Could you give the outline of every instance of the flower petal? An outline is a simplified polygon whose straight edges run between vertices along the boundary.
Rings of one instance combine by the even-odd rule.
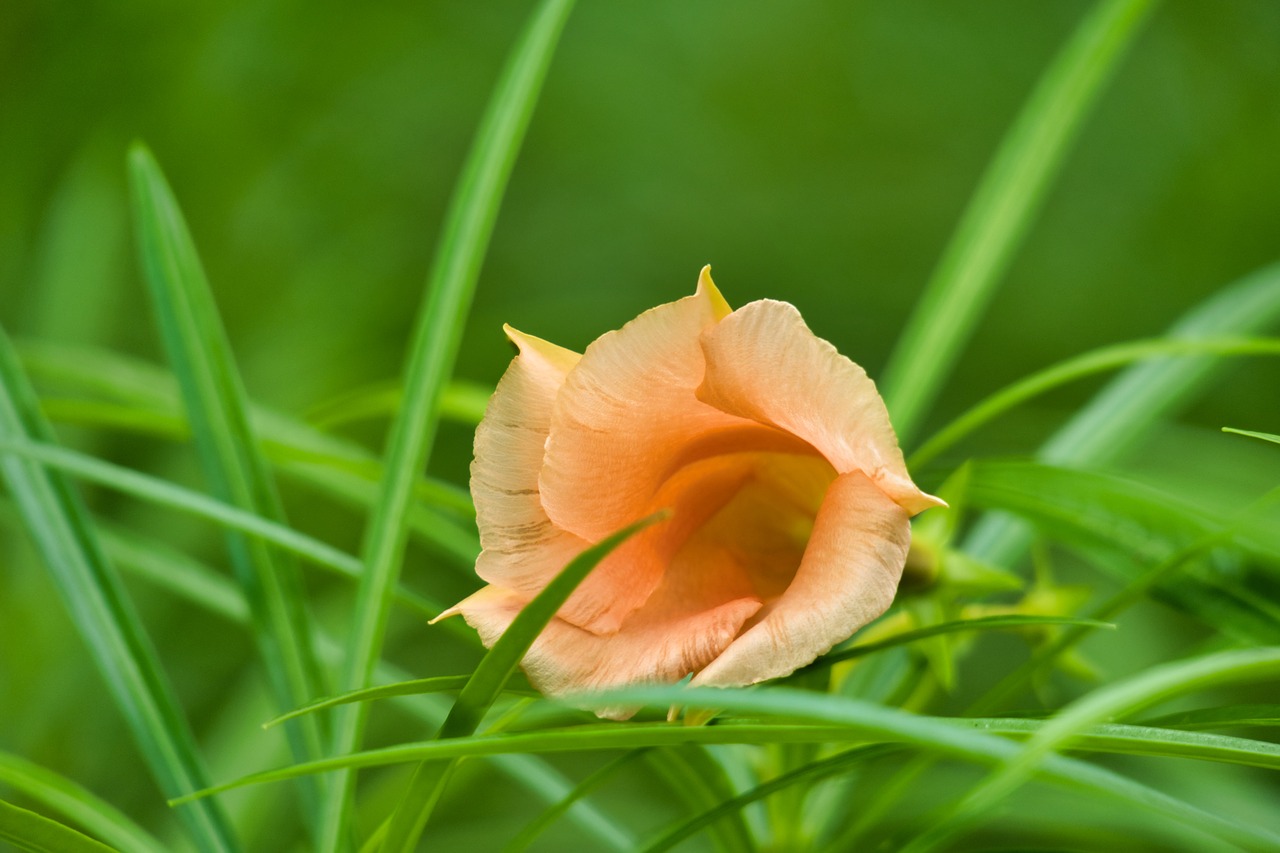
[[[910,542],[910,524],[906,510],[890,499],[860,471],[839,475],[831,484],[815,520],[814,529],[793,581],[773,606],[691,681],[695,685],[745,685],[788,674],[824,653],[881,614],[893,600]]]
[[[728,602],[711,609],[674,612],[646,607],[634,615],[619,632],[601,637],[555,617],[533,644],[521,664],[533,685],[545,694],[555,696],[645,682],[672,683],[701,668],[731,643],[744,622],[761,607],[759,600],[747,598]],[[478,632],[486,646],[492,646],[528,601],[510,590],[488,585],[455,607]],[[631,708],[598,709],[599,715],[623,720],[635,712]]]
[[[699,399],[719,410],[783,430],[811,444],[841,473],[862,472],[912,515],[943,502],[918,490],[910,478],[882,399],[863,369],[838,353],[832,345],[812,334],[796,309],[788,303],[764,300],[750,303],[703,333],[701,343],[706,362],[705,376],[696,393]]]
[[[555,404],[540,481],[542,505],[556,526],[594,542],[649,512],[659,487],[686,458],[690,445],[718,433],[745,429],[760,433],[774,433],[700,403],[693,393],[703,377],[703,358],[698,336],[723,318],[727,307],[705,270],[695,295],[651,309],[615,332],[607,333],[588,347],[578,365],[569,374]]]
[[[476,563],[477,574],[487,582],[534,595],[589,543],[552,525],[539,501],[538,477],[555,397],[580,355],[506,326],[506,332],[520,350],[499,383],[475,434],[475,458],[471,467],[471,487],[483,549]],[[577,590],[561,610],[563,617],[592,630],[616,630],[622,619],[650,593],[650,587],[637,591],[633,601],[616,589],[614,574],[601,566]]]

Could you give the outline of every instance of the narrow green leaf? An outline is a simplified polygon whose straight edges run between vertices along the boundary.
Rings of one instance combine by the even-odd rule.
[[[831,652],[819,658],[800,671],[831,666],[839,662],[936,636],[964,632],[979,632],[997,630],[1009,630],[1050,625],[1071,625],[1115,629],[1115,624],[1080,617],[1025,615],[999,615],[942,623],[904,632],[877,641],[859,644]]]
[[[1240,727],[1267,726],[1280,726],[1280,704],[1257,704],[1251,705],[1206,708],[1179,712],[1143,720],[1142,724],[1147,726],[1191,730],[1218,729]]]
[[[131,429],[184,440],[189,435],[184,413],[180,411],[179,390],[171,375],[154,366],[107,350],[28,341],[20,346],[23,362],[32,376],[60,389],[119,402],[118,409],[94,400],[78,401],[69,413],[66,400],[55,402],[53,414],[70,415],[74,422]],[[299,420],[256,406],[251,419],[263,440],[265,452],[279,471],[362,509],[373,504],[383,468],[378,459],[355,443],[323,433]],[[436,550],[470,570],[480,547],[474,530],[446,517],[437,507],[471,518],[475,513],[465,489],[419,475],[413,491],[418,502],[411,508],[410,528]]]
[[[1025,746],[969,793],[943,820],[935,822],[904,849],[913,853],[936,849],[962,833],[1030,777],[1056,751],[1068,745],[1088,727],[1100,721],[1124,716],[1167,699],[1197,690],[1242,682],[1274,684],[1280,677],[1280,647],[1229,651],[1154,667],[1138,675],[1094,691],[1062,710],[1038,729]],[[1280,748],[1274,748],[1272,759],[1280,758]],[[1235,841],[1243,838],[1234,833],[1226,838]],[[1280,837],[1271,842],[1280,848]]]
[[[523,853],[548,827],[562,816],[573,806],[648,753],[648,749],[643,748],[630,751],[610,762],[581,780],[574,788],[556,801],[509,842],[502,853]],[[627,848],[634,849],[634,844]]]
[[[340,688],[350,690],[368,686],[381,650],[392,595],[398,578],[407,531],[407,513],[418,472],[424,468],[435,437],[441,394],[451,373],[461,333],[503,195],[561,33],[573,4],[571,0],[543,0],[537,7],[509,57],[489,103],[450,204],[404,370],[404,402],[390,429],[382,487],[361,549],[365,568],[354,611],[349,651]],[[329,853],[345,845],[353,781],[349,773],[340,774],[326,808],[327,818],[320,849]],[[339,710],[335,751],[341,753],[357,748],[364,728],[366,705],[356,704]]]
[[[119,853],[114,849],[58,822],[0,800],[0,840],[14,845],[17,849],[37,853]]]
[[[686,807],[701,810],[711,808],[734,795],[734,790],[722,767],[700,745],[687,745],[682,747],[646,752],[645,757],[670,792]],[[725,815],[725,820],[716,822],[712,827],[717,848],[728,853],[753,853],[758,846],[740,813],[732,812]]]
[[[461,690],[468,682],[471,676],[441,676],[408,680],[367,688],[317,700],[264,723],[263,728],[272,727],[293,718],[324,709],[355,702],[366,702],[387,698]],[[513,692],[529,696],[540,695],[533,691],[516,688],[504,687],[503,692]]]
[[[284,509],[258,439],[250,425],[246,395],[193,240],[173,194],[152,155],[141,143],[132,145],[129,161],[139,252],[165,348],[179,382],[198,454],[213,494],[230,505],[283,525]],[[299,570],[291,555],[263,540],[227,530],[232,565],[250,608],[252,633],[277,705],[283,709],[295,707],[323,692],[321,671],[312,647],[312,626]],[[286,736],[298,761],[320,756],[327,733],[327,716],[308,716],[287,727]],[[321,791],[314,781],[300,791],[309,828],[318,829]]]
[[[968,493],[973,505],[1012,513],[1033,522],[1049,535],[1077,545],[1106,547],[1123,555],[1125,560],[1108,560],[1100,564],[1130,580],[1134,579],[1133,561],[1159,563],[1173,558],[1179,550],[1222,535],[1273,563],[1280,563],[1280,552],[1271,540],[1256,537],[1248,530],[1232,536],[1229,525],[1144,485],[1105,475],[1033,463],[997,462],[974,465]],[[1158,596],[1230,636],[1247,643],[1280,643],[1280,607],[1239,587],[1237,581],[1205,572],[1187,571],[1156,581]]]
[[[907,465],[914,469],[924,465],[974,431],[1010,409],[1039,395],[1074,381],[1141,361],[1178,355],[1204,354],[1227,355],[1280,355],[1280,339],[1254,339],[1159,339],[1133,342],[1099,348],[1039,371],[1002,389],[971,408],[932,437],[911,455]]]
[[[1072,37],[1045,72],[988,167],[892,355],[882,381],[883,392],[902,444],[909,444],[991,298],[1012,257],[1031,226],[1075,136],[1152,5],[1150,0],[1102,0],[1080,23]]]
[[[516,617],[477,666],[436,735],[443,739],[467,736],[473,733],[538,636],[577,587],[600,562],[624,542],[646,528],[667,518],[665,510],[645,518],[613,534],[575,557]],[[389,825],[384,850],[412,853],[454,767],[452,763],[424,762],[417,770]]]
[[[1228,427],[1224,427],[1223,432],[1251,437],[1278,444],[1280,444],[1280,436],[1272,434],[1237,429]]]
[[[131,853],[163,853],[162,845],[127,816],[80,785],[52,771],[12,754],[0,752],[0,783],[23,794],[90,832],[109,844]]]
[[[64,477],[7,451],[0,451],[0,470],[29,533],[65,604],[161,790],[170,798],[207,785],[207,778],[189,729],[145,631],[115,571],[106,558],[82,499]],[[34,394],[20,368],[7,336],[0,330],[0,442],[48,441],[51,433],[40,412]],[[194,843],[204,852],[237,849],[223,811],[213,801],[179,811]]]
[[[925,717],[859,700],[780,688],[759,689],[652,687],[631,688],[569,698],[575,704],[595,703],[599,706],[640,705],[662,710],[674,704],[694,708],[714,708],[746,715],[774,717],[806,724],[739,722],[699,727],[665,724],[595,724],[538,732],[467,737],[400,745],[258,773],[184,798],[206,796],[223,791],[337,769],[382,766],[411,761],[453,759],[514,752],[566,752],[651,747],[690,743],[864,743],[868,741],[902,744],[980,764],[999,765],[1021,754],[1021,747],[989,732],[1004,728],[1012,734],[1025,734],[1028,721],[975,721]],[[1051,755],[1032,769],[1046,779],[1166,817],[1181,825],[1261,849],[1280,842],[1275,834],[1237,823],[1085,762]],[[1086,731],[1094,745],[1134,755],[1181,755],[1234,763],[1241,755],[1249,765],[1274,745],[1231,739],[1225,742],[1199,743],[1187,732],[1147,729],[1140,736],[1115,739],[1133,727]],[[1083,739],[1078,748],[1090,747]]]
[[[1177,413],[1191,403],[1221,371],[1223,359],[1208,355],[1190,355],[1131,366],[1114,379],[1041,447],[1036,459],[1056,465],[1097,466],[1121,457],[1147,434],[1154,424]],[[1215,294],[1182,317],[1165,333],[1168,339],[1193,340],[1252,335],[1274,327],[1280,320],[1280,263],[1259,270]],[[976,557],[1002,565],[1013,565],[1024,555],[1031,540],[1029,527],[1007,516],[989,516],[982,519],[964,541],[964,550]]]
[[[348,392],[314,406],[307,414],[307,420],[322,429],[330,429],[355,422],[393,416],[403,403],[403,391],[399,383],[394,381],[378,383]],[[473,426],[477,425],[483,417],[489,399],[495,390],[491,387],[455,379],[445,386],[440,402],[440,418]]]

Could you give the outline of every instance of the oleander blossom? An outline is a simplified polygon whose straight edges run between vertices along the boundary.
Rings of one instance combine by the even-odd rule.
[[[812,333],[791,304],[763,299],[732,310],[718,291],[706,267],[694,295],[652,309],[589,345],[582,355],[506,327],[519,352],[499,383],[476,433],[471,483],[482,547],[475,571],[488,584],[441,616],[460,613],[490,647],[524,607],[578,552],[657,509],[670,508],[672,517],[628,540],[594,569],[533,644],[522,664],[533,685],[551,696],[643,683],[673,683],[693,673],[692,685],[745,685],[785,675],[810,662],[886,610],[895,594],[909,547],[911,515],[944,502],[920,491],[909,477],[882,399],[863,370]]]

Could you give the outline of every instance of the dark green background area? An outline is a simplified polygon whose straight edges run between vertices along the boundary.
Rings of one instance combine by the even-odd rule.
[[[460,359],[459,374],[492,382],[509,355],[498,329],[503,321],[575,347],[649,306],[685,294],[706,261],[734,304],[765,296],[793,301],[819,333],[877,374],[994,147],[1037,78],[1089,4],[1004,2],[608,3],[582,0],[569,24],[500,216]],[[138,136],[154,148],[188,216],[254,394],[278,405],[300,408],[341,389],[396,374],[445,204],[490,86],[528,3],[245,3],[182,8],[161,4],[9,3],[0,21],[0,290],[4,321],[21,336],[56,336],[153,355],[157,352],[129,241],[122,163],[125,143]],[[1280,6],[1268,0],[1208,4],[1189,0],[1159,7],[1091,119],[942,402],[943,415],[1030,369],[1102,343],[1156,333],[1181,311],[1241,274],[1280,256]],[[1275,371],[1240,371],[1214,416],[1262,428],[1275,409]]]

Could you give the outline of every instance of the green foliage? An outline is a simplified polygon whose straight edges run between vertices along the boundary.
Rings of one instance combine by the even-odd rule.
[[[1280,651],[1280,436],[1222,426],[1275,419],[1280,282],[1269,225],[1277,216],[1275,13],[1261,6],[1224,13],[1136,0],[1019,10],[878,3],[806,8],[663,3],[636,9],[540,0],[472,9],[465,4],[308,11],[306,23],[279,10],[97,10],[72,27],[20,1],[0,36],[40,48],[0,53],[6,95],[43,118],[0,127],[12,153],[0,193],[0,312],[22,341],[0,345],[0,842],[25,850],[418,849],[708,850],[886,849],[1276,850]],[[502,320],[575,345],[677,291],[636,286],[714,260],[734,305],[758,295],[797,301],[816,330],[879,375],[915,477],[951,505],[917,518],[900,598],[884,617],[792,675],[746,689],[643,685],[551,702],[515,677],[520,660],[578,583],[646,519],[588,548],[529,604],[488,651],[460,619],[424,624],[474,589],[479,539],[465,480],[469,443],[506,356],[496,330]],[[113,27],[138,38],[138,55],[92,61]],[[140,142],[119,169],[123,127],[158,146],[178,193]],[[67,79],[119,101],[66,109]],[[409,287],[425,263],[423,227],[441,229],[425,288]],[[603,722],[582,708],[639,708],[629,722]],[[79,130],[48,146],[57,121]],[[995,145],[966,207],[961,196]]]

